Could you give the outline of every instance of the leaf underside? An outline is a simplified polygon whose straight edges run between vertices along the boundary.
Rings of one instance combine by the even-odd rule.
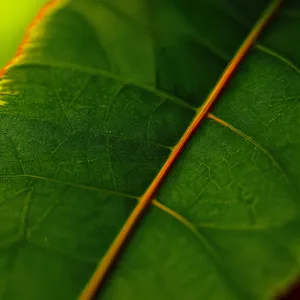
[[[208,0],[120,0],[108,1],[74,0],[59,6],[48,14],[35,28],[21,55],[0,80],[0,281],[0,298],[5,300],[30,299],[74,299],[78,296],[141,196],[150,184],[234,54],[270,1]],[[300,69],[300,1],[284,1],[280,11],[264,31],[241,65],[209,116],[190,140],[158,192],[156,197],[99,295],[101,299],[135,300],[170,299],[244,300],[272,299],[299,275],[298,264],[300,257],[299,219],[300,157]]]

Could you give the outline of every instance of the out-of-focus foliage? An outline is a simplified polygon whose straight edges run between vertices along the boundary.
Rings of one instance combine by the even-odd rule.
[[[4,0],[0,0],[0,18],[1,22],[0,27],[0,37],[1,41],[0,46],[0,68],[2,68],[11,58],[14,54],[24,35],[27,27],[30,23],[32,19],[36,14],[39,9],[48,0],[16,0],[10,1]]]

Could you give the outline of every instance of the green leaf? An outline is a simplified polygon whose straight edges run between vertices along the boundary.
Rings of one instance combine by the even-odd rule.
[[[271,1],[250,0],[134,0],[67,0],[53,9],[37,24],[21,54],[0,81],[0,287],[0,298],[5,300],[76,299],[85,286],[140,198],[150,185],[209,93],[217,83],[223,71]],[[182,300],[242,300],[274,299],[278,293],[284,291],[299,274],[300,250],[299,226],[300,152],[300,86],[299,1],[284,1],[279,11],[247,55],[213,109],[189,141],[164,181],[156,196],[99,292],[99,298],[125,300]]]

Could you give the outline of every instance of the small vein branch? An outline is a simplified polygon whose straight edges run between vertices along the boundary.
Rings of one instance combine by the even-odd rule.
[[[288,178],[287,176],[283,170],[277,162],[273,157],[269,151],[261,145],[255,140],[251,137],[247,135],[240,130],[231,125],[225,121],[214,115],[210,113],[207,116],[207,117],[224,126],[228,128],[245,139],[246,140],[253,144],[254,146],[258,148],[264,153],[267,155],[274,165],[283,175],[288,182]]]
[[[28,213],[30,200],[33,192],[34,187],[32,186],[29,190],[29,191],[25,198],[24,197],[23,208],[21,215],[20,231],[20,235],[24,238],[26,238],[26,232]]]
[[[80,300],[89,300],[93,298],[103,283],[105,278],[133,230],[136,226],[145,212],[155,195],[158,189],[167,175],[174,163],[178,158],[185,146],[201,123],[227,84],[241,62],[258,37],[262,30],[277,10],[281,2],[280,0],[274,0],[262,15],[233,58],[226,68],[213,89],[204,103],[199,109],[196,116],[191,123],[175,147],[157,175],[152,182],[144,194],[140,198],[138,203],[102,259],[87,285],[80,295]]]
[[[112,177],[114,190],[117,191],[117,187],[115,177],[113,168],[112,163],[110,149],[110,145],[109,138],[107,135],[106,142],[106,148],[107,152],[108,160],[109,165],[110,173]]]

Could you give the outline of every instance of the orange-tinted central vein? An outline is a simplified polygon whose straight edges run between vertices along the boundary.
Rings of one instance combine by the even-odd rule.
[[[104,279],[125,243],[130,234],[151,202],[155,194],[185,146],[195,131],[203,120],[237,68],[240,63],[259,35],[264,27],[276,11],[282,1],[280,0],[274,0],[262,15],[262,16],[256,24],[224,71],[216,85],[213,89],[193,120],[173,150],[163,166],[149,187],[143,195],[131,214],[118,234],[105,255],[88,283],[80,296],[80,300],[91,300],[104,280]]]

